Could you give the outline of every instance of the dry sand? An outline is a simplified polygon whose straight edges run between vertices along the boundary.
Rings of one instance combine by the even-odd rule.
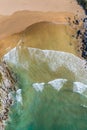
[[[1,38],[0,45],[0,53],[1,57],[3,55],[16,45],[21,38],[19,33],[20,31],[22,35],[23,31],[24,30],[29,26],[35,23],[41,22],[44,21],[53,22],[57,24],[60,24],[60,22],[63,26],[58,25],[56,32],[55,30],[55,26],[52,30],[53,27],[48,25],[47,24],[47,29],[48,29],[51,28],[50,31],[47,30],[47,34],[45,30],[44,35],[44,40],[46,37],[45,44],[46,42],[47,38],[47,35],[49,35],[49,39],[50,41],[50,34],[53,38],[54,42],[53,42],[42,45],[41,41],[42,39],[40,38],[40,43],[37,44],[39,38],[36,38],[36,34],[40,36],[38,37],[43,37],[42,36],[38,34],[41,34],[43,30],[40,29],[44,27],[45,26],[40,24],[40,28],[39,26],[36,30],[34,28],[36,28],[35,25],[32,29],[36,31],[33,31],[33,36],[30,36],[31,37],[33,37],[29,39],[29,38],[30,32],[29,30],[29,32],[25,39],[27,39],[28,38],[27,43],[26,44],[32,47],[35,47],[43,49],[54,49],[62,51],[68,51],[74,54],[76,54],[76,49],[75,51],[76,46],[72,49],[69,48],[73,48],[68,44],[73,44],[71,43],[70,42],[70,37],[72,32],[73,32],[71,28],[70,27],[65,27],[66,23],[67,25],[67,21],[66,18],[68,17],[73,18],[74,15],[77,14],[81,17],[84,16],[84,12],[80,6],[79,6],[75,0],[43,0],[45,1],[36,0],[37,2],[37,4],[35,4],[33,0],[32,1],[32,2],[25,0],[27,1],[21,1],[21,2],[22,6],[23,4],[22,2],[26,2],[29,8],[32,7],[31,11],[32,10],[39,10],[44,12],[30,11],[19,11],[11,15],[5,17],[1,16],[0,21],[0,40]],[[66,28],[68,28],[68,33],[71,33],[67,35],[66,30]],[[53,30],[54,32],[54,35],[51,35],[51,31]],[[57,33],[58,37],[57,36],[55,40],[55,36]],[[24,6],[21,8],[25,10]],[[6,1],[3,0],[2,4]],[[9,5],[9,9],[10,8],[10,4],[8,1]],[[76,41],[72,42],[74,43],[73,46],[76,42]],[[45,12],[47,11],[52,11],[50,12]],[[48,2],[48,6],[46,6],[47,4]],[[54,47],[54,43],[55,41],[55,45]],[[15,11],[13,10],[12,10],[13,12]],[[35,37],[34,34],[34,32],[35,33]],[[69,47],[68,46],[66,47],[67,44]],[[11,0],[10,2],[12,3]],[[17,35],[12,35],[15,34]],[[29,43],[28,40],[30,41]],[[60,44],[58,43],[61,42]],[[41,7],[40,5],[41,3]],[[42,6],[43,4],[43,8]],[[78,11],[79,9],[79,13]],[[63,25],[64,23],[65,25]],[[15,4],[14,5],[15,7]],[[58,12],[55,12],[56,11]],[[38,31],[39,30],[41,31]],[[5,38],[6,37],[8,38]],[[63,38],[64,37],[66,38]],[[67,49],[68,48],[70,49]]]
[[[71,19],[74,15],[73,13],[63,12],[57,12],[59,13],[55,12],[54,13],[52,12],[45,12],[47,13],[39,12],[24,11],[21,11],[17,12],[12,15],[8,17],[0,23],[0,39],[9,35],[19,32],[23,31],[25,28],[35,23],[43,21],[47,21],[52,22],[65,24],[67,23],[66,19],[67,17],[71,17]]]
[[[20,40],[24,40],[23,41],[26,46],[44,49],[56,50],[68,52],[78,55],[77,51],[76,50],[76,46],[78,42],[79,41],[77,41],[71,37],[74,32],[75,34],[75,30],[74,30],[69,26],[67,21],[66,18],[69,17],[73,20],[73,16],[77,14],[80,16],[78,17],[82,17],[84,16],[84,12],[81,7],[77,4],[75,0],[43,0],[45,1],[39,0],[14,0],[2,0],[4,1],[0,1],[0,14],[7,14],[8,15],[6,16],[2,15],[0,15],[0,58],[10,50],[17,45]],[[29,11],[19,11],[20,10],[31,10]],[[16,11],[18,11],[19,12],[13,13]],[[13,15],[9,15],[9,17],[8,14],[11,14]],[[47,22],[42,22],[45,21]]]
[[[76,14],[79,9],[79,11],[82,15],[84,11],[82,11],[81,7],[77,4],[76,0],[0,0],[0,14],[11,14],[17,11],[22,10],[38,11],[45,12],[49,11],[54,12],[67,12],[74,13]]]

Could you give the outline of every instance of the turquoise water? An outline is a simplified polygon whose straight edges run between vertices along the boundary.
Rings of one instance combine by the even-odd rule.
[[[30,85],[22,89],[23,102],[23,106],[18,105],[20,104],[15,103],[11,110],[10,117],[11,115],[11,122],[8,122],[8,124],[6,130],[79,130],[81,129],[86,130],[87,128],[87,108],[84,108],[80,105],[85,103],[87,106],[87,99],[84,97],[72,92],[70,87],[71,86],[66,86],[70,84],[69,83],[65,86],[63,87],[66,87],[59,92],[55,90],[51,87],[50,86],[43,90],[43,92],[36,92],[35,89],[34,91]],[[25,80],[24,82],[26,82]],[[66,88],[68,87],[68,89]],[[22,87],[22,84],[21,85]]]
[[[58,70],[54,71],[51,70],[47,63],[47,59],[46,57],[46,61],[42,61],[41,57],[37,58],[40,53],[40,51],[38,55],[36,55],[32,53],[31,59],[27,56],[31,55],[26,50],[26,54],[21,51],[19,49],[18,53],[20,51],[21,59],[19,56],[17,63],[14,62],[7,58],[6,60],[12,68],[12,70],[16,73],[17,81],[17,85],[18,89],[21,89],[22,99],[22,103],[15,100],[14,104],[11,108],[9,115],[10,119],[7,123],[6,129],[4,130],[87,130],[87,107],[86,109],[87,104],[87,100],[86,96],[83,95],[75,92],[73,92],[73,82],[77,81],[81,83],[81,78],[79,79],[80,75],[77,75],[68,68],[64,66],[60,66]],[[67,82],[64,83],[62,88],[59,91],[53,88],[52,85],[49,85],[48,82],[58,78],[67,79]],[[42,91],[38,91],[33,87],[33,83],[42,83],[40,82],[44,82],[44,88]],[[87,79],[83,78],[85,84],[86,80]],[[53,57],[52,59],[48,60],[48,61],[53,60]],[[78,73],[84,73],[82,71]],[[44,60],[45,57],[42,55]],[[74,65],[78,68],[76,64]],[[13,97],[16,99],[16,96]],[[60,62],[58,59],[58,63]],[[13,57],[12,53],[11,56]],[[26,65],[27,67],[23,66]],[[57,55],[56,52],[55,55]],[[68,59],[69,61],[69,56]]]

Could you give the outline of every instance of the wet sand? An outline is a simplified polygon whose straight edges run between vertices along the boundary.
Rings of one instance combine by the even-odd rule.
[[[70,26],[67,20],[66,21],[66,22],[62,24],[53,22],[39,22],[32,25],[27,28],[23,31],[19,33],[14,34],[10,36],[8,36],[8,37],[1,40],[0,41],[1,50],[0,55],[2,56],[17,45],[20,41],[24,42],[24,45],[30,47],[44,49],[52,50],[56,50],[60,51],[69,52],[74,54],[78,56],[79,54],[77,46],[78,46],[78,39],[74,38],[76,37],[76,33],[78,29],[78,27],[71,25]]]
[[[11,35],[15,33],[21,32],[22,31],[33,24],[38,22],[45,21],[59,23],[63,24],[67,23],[67,20],[65,20],[69,17],[73,18],[74,17],[74,13],[64,12],[42,12],[26,11],[20,11],[16,12],[13,14],[9,16],[5,19],[2,19],[1,23],[0,21],[0,39]]]
[[[30,25],[40,22],[44,22],[42,21],[57,23],[55,24],[68,24],[67,18],[69,17],[69,18],[73,20],[74,16],[77,14],[79,18],[85,17],[84,16],[84,10],[79,6],[75,0],[61,0],[55,1],[57,0],[51,0],[50,2],[45,0],[45,1],[40,2],[40,0],[37,0],[36,3],[36,4],[32,1],[33,2],[25,0],[25,2],[25,6],[27,2],[28,9],[28,11],[25,11],[27,8],[25,8],[23,4],[24,2],[24,1],[20,2],[13,3],[9,0],[10,1],[6,4],[8,5],[8,3],[10,7],[10,5],[14,4],[15,9],[16,10],[14,11],[14,9],[7,12],[4,10],[4,13],[12,14],[6,17],[1,15],[0,20],[0,37],[1,41],[0,42],[0,46],[1,50],[0,51],[0,55],[2,56],[12,48],[18,43],[18,38],[19,40],[22,38],[19,38],[20,36],[21,35],[17,33],[21,32],[22,33],[26,28],[30,26],[33,27]],[[59,30],[59,31],[57,32],[60,39],[61,43],[60,47],[56,45],[54,48],[52,43],[49,43],[50,45],[47,44],[47,49],[55,49],[59,48],[61,52],[62,51],[68,51],[74,54],[76,54],[75,50],[71,51],[73,49],[67,50],[66,48],[71,48],[66,44],[71,44],[69,45],[75,44],[76,41],[72,43],[68,40],[67,39],[66,37],[69,37],[67,36],[64,38],[66,39],[60,38],[65,36],[63,36],[63,33],[66,35],[66,33],[65,29],[62,29],[61,25],[60,25]],[[45,46],[40,43],[38,43],[38,46],[35,42],[35,37],[34,40],[32,38],[30,39],[28,39],[31,43],[25,43],[28,45],[32,47],[34,47],[44,49],[46,48],[46,44]],[[68,29],[69,33],[73,35],[72,26],[71,29]],[[21,6],[22,7],[18,7],[20,10],[20,11],[15,8],[19,5],[18,4],[20,3]],[[44,35],[47,37],[50,33],[49,31],[49,34],[48,33]],[[37,34],[39,33],[38,30],[40,28],[37,28]],[[16,34],[15,37],[10,35],[14,35],[12,34]],[[1,2],[2,5],[5,3],[3,2],[5,1]],[[47,3],[49,3],[48,6],[47,5],[46,7]],[[65,40],[65,44],[64,45],[64,40]],[[38,41],[36,38],[36,42]],[[28,33],[31,35],[33,35],[29,33],[31,32]],[[21,8],[23,10],[21,11]],[[10,13],[13,12],[13,14]],[[27,40],[25,41],[29,42]],[[33,42],[30,40],[33,40]],[[65,49],[64,47],[62,46],[65,46]],[[69,38],[68,39],[72,39],[70,38]],[[62,43],[63,40],[63,45]],[[39,8],[38,6],[39,4]],[[16,13],[15,11],[17,11]],[[66,25],[62,25],[64,26]],[[25,37],[27,37],[26,35]],[[41,29],[41,26],[40,27]],[[54,41],[54,38],[53,39]],[[67,43],[68,42],[70,43]],[[76,49],[76,46],[75,47]]]
[[[51,4],[47,7],[49,7],[49,9],[46,9],[46,5],[44,3],[44,7],[43,10],[38,10],[41,12],[35,12],[38,11],[35,9],[39,6],[34,7],[35,11],[19,11],[9,16],[0,16],[0,58],[2,58],[4,54],[5,54],[13,48],[18,44],[22,43],[26,45],[26,46],[43,49],[54,50],[69,52],[76,55],[77,56],[79,56],[79,52],[77,50],[79,45],[78,43],[78,39],[77,39],[71,36],[75,36],[77,31],[81,26],[74,26],[74,24],[69,23],[68,18],[67,20],[68,16],[72,22],[74,17],[77,13],[79,17],[80,18],[84,17],[84,12],[81,7],[77,5],[75,1],[74,2],[69,0],[68,2],[65,0],[62,1],[56,1],[60,3],[58,3],[54,2],[61,8],[56,7],[55,9],[55,4],[53,5],[51,0]],[[8,86],[11,90],[14,85],[14,84],[8,75],[8,71],[6,68],[5,64],[1,65],[0,66],[0,72],[2,75],[3,80],[4,84],[3,85],[1,81],[1,92],[2,99],[3,99],[4,99],[3,96],[6,97],[5,100],[6,98],[5,102],[2,100],[2,107],[1,109],[3,110],[4,108],[4,112],[2,111],[1,111],[0,124],[1,130],[3,130],[3,126],[2,126],[4,122],[8,117],[8,107],[10,107],[11,104],[9,100],[7,104],[7,101],[9,92],[8,90]],[[6,78],[9,82],[9,85],[7,81],[6,83]],[[51,11],[52,12],[47,12],[47,11]],[[2,94],[3,92],[5,95]]]
[[[79,18],[84,17],[84,11],[81,6],[80,7],[76,1],[77,0],[50,0],[50,3],[48,0],[40,1],[41,0],[32,1],[28,0],[24,1],[15,1],[13,2],[10,0],[6,3],[6,2],[7,1],[3,0],[0,5],[1,7],[1,14],[4,14],[8,16],[5,16],[1,15],[0,20],[0,39],[4,39],[0,41],[0,55],[2,56],[17,44],[16,42],[18,42],[17,37],[19,37],[19,32],[23,32],[23,30],[24,30],[28,27],[35,23],[42,22],[42,21],[53,22],[59,24],[67,24],[67,20],[65,20],[69,17],[72,19],[77,14]],[[64,30],[64,35],[66,35],[64,29],[63,30],[61,29],[64,27],[58,27],[63,31],[59,32],[61,31],[58,32],[59,37],[63,37],[62,33],[63,33]],[[69,46],[66,45],[67,39],[66,37],[64,45],[64,41],[63,44],[61,43],[61,45],[65,46],[65,48]],[[29,46],[38,47],[39,47],[39,43],[37,46],[35,42],[34,44],[36,45],[31,45],[29,42]],[[55,49],[53,46],[49,48],[47,44],[47,50],[48,49]],[[10,36],[16,33],[17,33],[17,35],[15,35],[15,40],[13,36]],[[71,35],[72,26],[69,32],[70,34]],[[75,54],[75,50],[74,49],[72,53]],[[44,45],[40,44],[40,49],[42,45],[43,46]],[[42,47],[43,50],[46,46],[44,47]],[[58,46],[60,50],[61,47]],[[49,42],[50,46],[52,45]],[[65,49],[64,49],[65,52],[67,50]],[[60,40],[61,42],[62,42],[62,40]],[[30,42],[32,39],[31,37],[31,39]],[[70,45],[72,44],[71,42]],[[14,5],[14,9],[13,7]],[[27,42],[26,44],[28,44]],[[63,49],[61,50],[63,51]],[[26,10],[28,11],[25,11]],[[15,12],[16,11],[18,12]],[[72,34],[73,36],[73,33]],[[6,37],[8,38],[5,38]]]

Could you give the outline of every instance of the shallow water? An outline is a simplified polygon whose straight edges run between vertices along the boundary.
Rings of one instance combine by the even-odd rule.
[[[6,130],[87,130],[87,96],[86,98],[87,92],[87,73],[85,67],[85,61],[80,59],[77,57],[69,53],[54,51],[43,50],[31,48],[27,48],[22,46],[19,46],[6,55],[4,57],[5,60],[15,73],[16,73],[17,81],[18,92],[14,95],[15,100],[15,104],[11,107],[10,114],[9,112],[10,119],[7,123]],[[80,86],[83,85],[83,87]]]

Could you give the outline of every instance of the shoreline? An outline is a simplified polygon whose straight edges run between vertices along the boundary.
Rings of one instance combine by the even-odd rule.
[[[19,11],[7,17],[4,21],[2,19],[2,22],[0,24],[1,33],[0,37],[4,37],[4,38],[0,39],[0,44],[1,50],[1,54],[3,50],[8,49],[10,46],[10,49],[14,48],[12,47],[17,45],[14,42],[13,46],[12,44],[9,44],[9,37],[11,36],[15,33],[16,34],[18,30],[19,30],[23,31],[26,27],[30,26],[34,23],[36,22],[40,22],[45,19],[45,20],[57,23],[59,22],[63,24],[63,22],[67,22],[65,23],[69,24],[66,19],[66,17],[68,18],[70,16],[73,22],[73,19],[72,19],[75,15],[73,13],[67,12],[48,12],[37,12],[39,13],[33,11],[27,12],[31,14],[26,15],[31,17],[29,19],[33,16],[31,20],[26,22],[26,21],[22,21],[26,24],[24,26],[23,23],[20,24],[21,16],[20,12],[23,12],[21,11]],[[9,120],[9,109],[14,102],[14,100],[11,95],[11,92],[16,92],[15,84],[16,84],[15,78],[12,75],[10,69],[9,69],[7,64],[3,61],[1,62],[0,63],[0,81],[0,130],[5,130],[5,122]],[[77,25],[72,23],[72,24],[70,23],[71,28],[75,27],[75,29],[78,28],[76,32],[80,29]],[[14,23],[12,26],[10,21],[14,21],[18,19],[19,18],[20,18],[20,20],[18,20],[18,23],[14,25]],[[79,40],[81,39],[78,36],[78,45],[80,45],[79,49],[81,48],[82,44]],[[11,30],[9,29],[11,31],[7,31],[7,27],[10,27],[10,24],[13,28],[13,26],[15,27]],[[78,51],[80,52],[77,52],[78,57],[82,58],[81,55],[81,50]],[[8,37],[8,42],[5,41],[5,35],[6,36]],[[80,12],[77,12],[78,16],[79,16],[80,16]],[[85,15],[82,14],[81,15],[84,19]],[[27,20],[26,19],[25,15],[23,18],[25,20]],[[21,26],[17,29],[18,25],[20,25]],[[24,16],[26,13],[25,12],[27,11],[24,11]],[[75,48],[76,50],[79,48]],[[6,27],[6,28],[3,27],[7,26]],[[7,47],[7,46],[8,44],[8,48]],[[81,17],[77,17],[79,18]],[[5,45],[6,43],[7,45]],[[77,46],[76,44],[75,46]],[[2,55],[1,57],[3,57]],[[3,25],[5,26],[2,26]],[[6,31],[3,31],[4,30]],[[76,35],[77,37],[77,34]]]

